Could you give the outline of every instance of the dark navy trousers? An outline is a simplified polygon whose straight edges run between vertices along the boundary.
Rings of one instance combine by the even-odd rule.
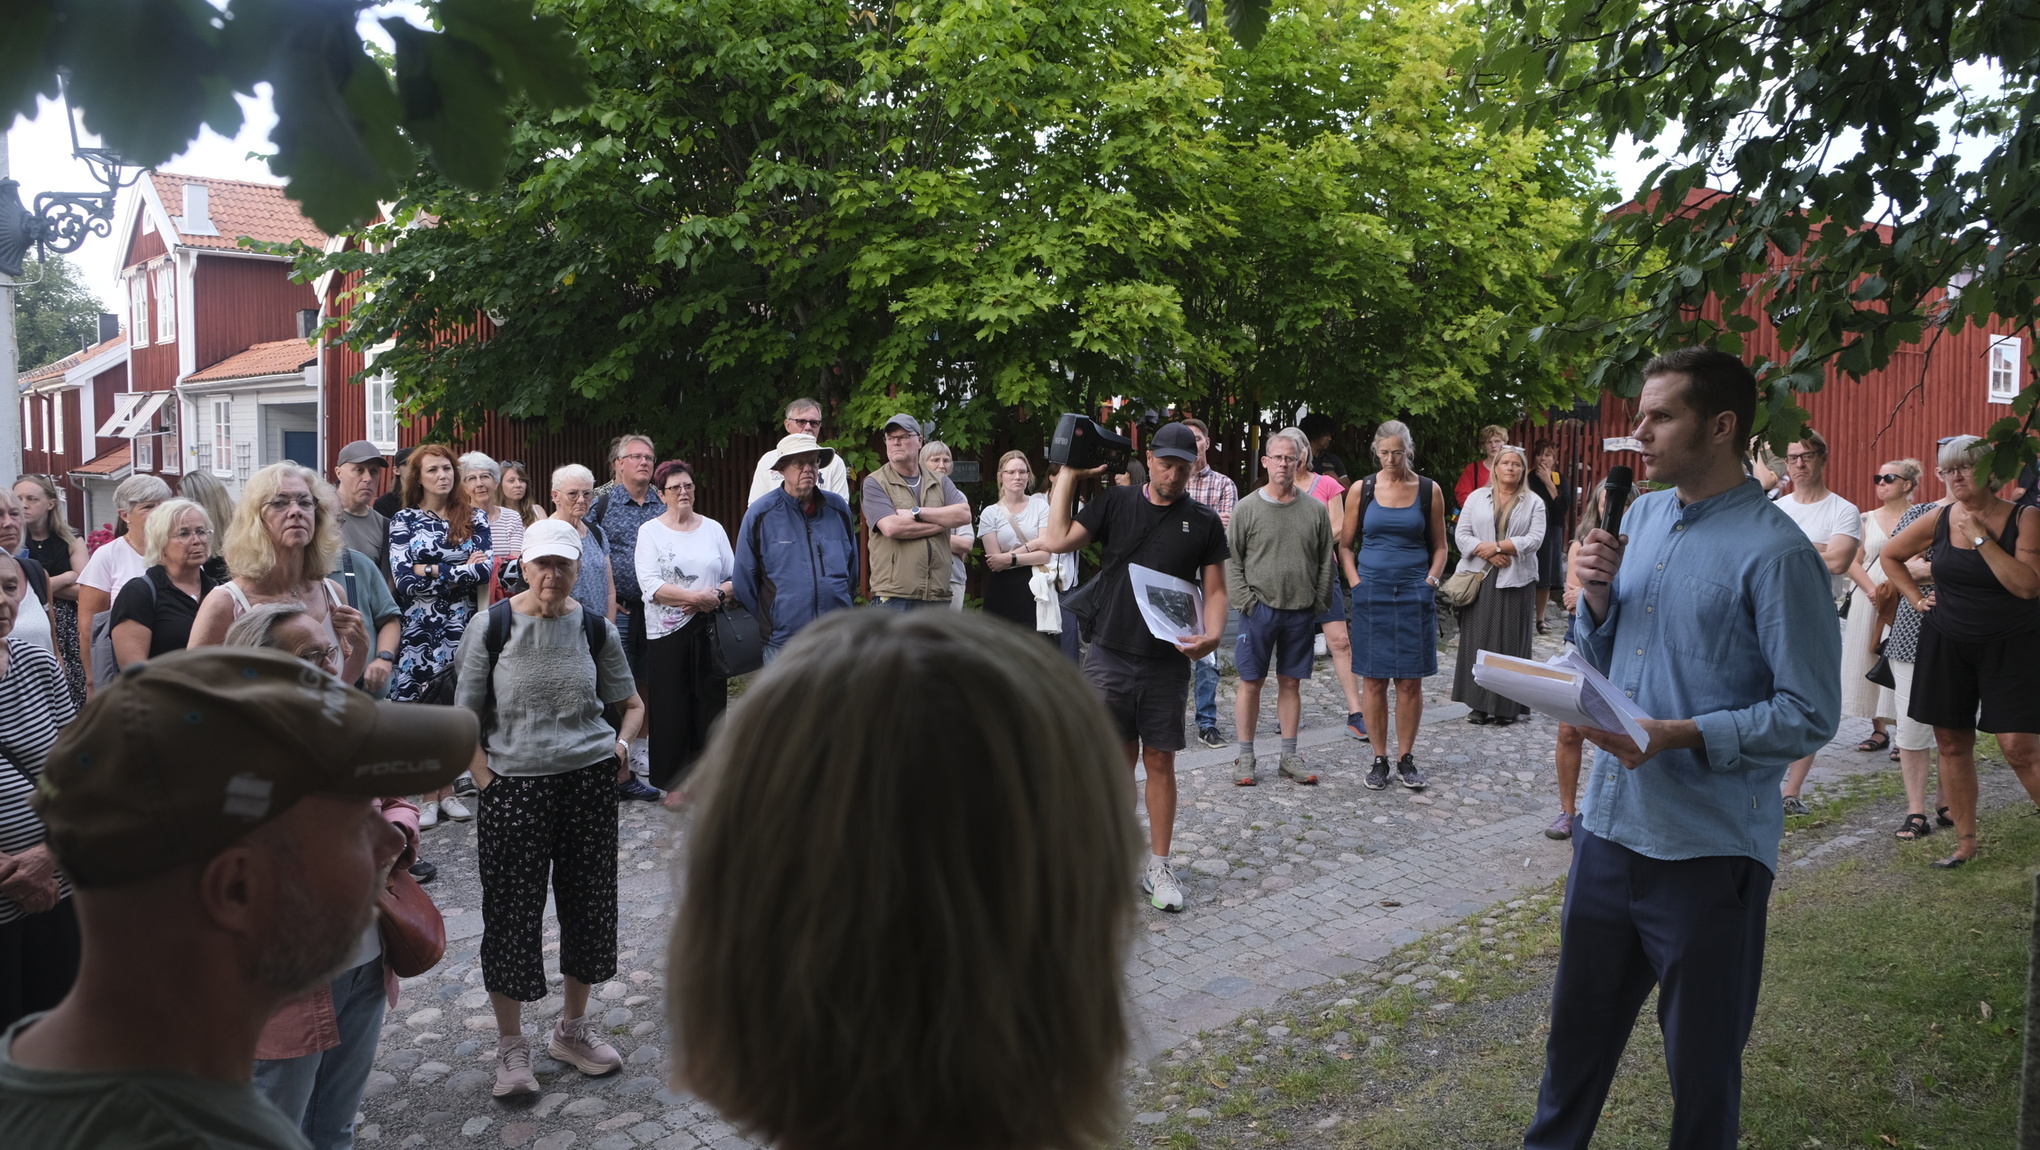
[[[1771,870],[1747,856],[1718,856],[1676,861],[1657,860],[1595,836],[1575,823],[1573,857],[1562,915],[1561,953],[1553,997],[1546,1069],[1540,1087],[1536,1114],[1524,1138],[1527,1150],[1583,1150],[1588,1146],[1640,1008],[1654,986],[1659,988],[1658,1014],[1674,1101],[1670,1150],[1735,1150],[1738,1141],[1742,1054],[1750,1032],[1760,986]]]

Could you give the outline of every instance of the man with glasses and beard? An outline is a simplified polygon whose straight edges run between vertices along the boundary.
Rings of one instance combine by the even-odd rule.
[[[302,1150],[303,1136],[250,1085],[253,1056],[265,1024],[280,1003],[331,978],[353,954],[406,839],[379,813],[375,798],[434,791],[468,764],[476,744],[477,720],[467,709],[378,702],[278,650],[211,647],[172,653],[129,670],[104,688],[51,748],[35,803],[54,851],[74,885],[84,953],[74,989],[53,1011],[27,1017],[0,1036],[0,1145],[61,1150],[196,1144]]]

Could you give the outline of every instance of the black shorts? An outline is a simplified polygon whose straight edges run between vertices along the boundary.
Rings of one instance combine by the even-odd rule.
[[[1151,749],[1175,753],[1185,748],[1185,712],[1191,678],[1191,661],[1180,655],[1150,658],[1112,650],[1099,643],[1090,644],[1084,658],[1084,672],[1101,695],[1122,742],[1138,742]]]
[[[2031,632],[1989,641],[1952,640],[1939,633],[1930,614],[1922,618],[1908,717],[1932,726],[1992,733],[2040,733],[2040,667],[2032,658],[2040,642],[2040,633]]]

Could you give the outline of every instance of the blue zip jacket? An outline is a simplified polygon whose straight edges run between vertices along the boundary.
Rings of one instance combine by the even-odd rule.
[[[750,505],[742,521],[736,543],[734,583],[736,596],[758,620],[768,646],[777,649],[808,623],[831,611],[851,607],[860,566],[857,537],[850,505],[839,495],[817,488],[821,504],[815,515],[809,516],[798,502],[779,487]]]

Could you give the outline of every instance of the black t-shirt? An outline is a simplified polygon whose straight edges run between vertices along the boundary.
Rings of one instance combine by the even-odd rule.
[[[1103,547],[1102,564],[1111,564],[1138,543],[1130,561],[1201,586],[1204,567],[1222,564],[1229,554],[1224,529],[1216,511],[1185,496],[1177,504],[1159,505],[1149,502],[1142,487],[1112,487],[1086,505],[1075,517]],[[1154,637],[1141,615],[1122,567],[1110,577],[1118,586],[1100,589],[1102,597],[1094,631],[1095,641],[1115,651],[1149,658],[1182,657],[1178,648]],[[1170,520],[1150,533],[1149,529],[1166,516]]]
[[[142,579],[129,580],[122,588],[111,609],[111,624],[132,620],[150,629],[151,639],[148,655],[152,658],[187,647],[190,632],[203,597],[219,585],[201,570],[200,599],[195,600],[171,583],[165,566],[157,565],[149,568]]]
[[[70,545],[53,533],[40,541],[24,533],[24,546],[30,557],[38,561],[50,575],[60,575],[71,571]]]
[[[1316,473],[1330,475],[1345,485],[1350,486],[1350,473],[1342,458],[1333,452],[1326,451],[1314,455],[1312,469]]]

